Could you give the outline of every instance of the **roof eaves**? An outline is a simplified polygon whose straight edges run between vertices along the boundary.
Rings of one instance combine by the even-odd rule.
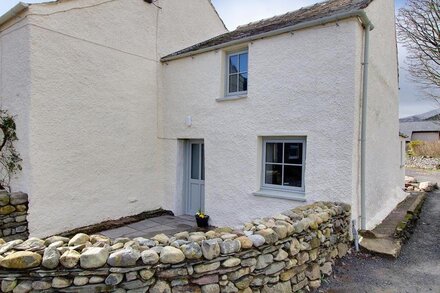
[[[15,17],[16,17],[22,12],[27,9],[28,9],[29,5],[29,4],[21,2],[20,2],[0,17],[0,26],[4,24]]]
[[[372,30],[374,26],[369,19],[364,9],[354,10],[337,14],[308,21],[303,22],[282,28],[265,32],[234,40],[207,47],[203,47],[200,49],[188,50],[190,47],[171,54],[160,59],[164,62],[191,56],[224,48],[265,38],[291,32],[298,30],[325,24],[350,18],[355,17],[359,17],[366,28],[368,24]],[[228,34],[227,33],[195,45],[193,47]]]
[[[401,132],[399,132],[399,136],[403,138],[407,138],[410,137],[406,135]]]

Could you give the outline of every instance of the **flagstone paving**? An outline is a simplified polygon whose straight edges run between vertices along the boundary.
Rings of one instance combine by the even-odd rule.
[[[170,236],[183,231],[192,231],[197,229],[196,222],[194,216],[173,216],[167,215],[148,219],[142,221],[130,224],[122,227],[104,231],[98,233],[111,238],[126,237],[133,238],[137,237],[141,237],[150,238],[158,234],[163,233]]]

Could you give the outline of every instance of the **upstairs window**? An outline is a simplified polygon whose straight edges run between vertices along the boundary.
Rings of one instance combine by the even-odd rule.
[[[234,53],[228,55],[228,64],[227,87],[227,95],[235,95],[246,94],[248,87],[248,51],[241,51],[243,52]]]

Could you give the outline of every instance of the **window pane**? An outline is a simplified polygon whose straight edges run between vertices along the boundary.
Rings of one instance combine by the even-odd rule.
[[[233,74],[229,76],[229,93],[233,93],[238,91],[238,74]]]
[[[282,163],[282,156],[283,144],[281,143],[266,143],[266,162],[269,163]]]
[[[284,180],[283,184],[284,186],[297,187],[302,187],[302,167],[300,166],[284,166]]]
[[[205,158],[204,151],[204,144],[202,144],[201,147],[201,180],[205,180],[205,167],[204,156]]]
[[[248,75],[247,73],[243,73],[245,74],[240,74],[239,79],[239,90],[240,92],[245,91],[247,91]]]
[[[239,59],[239,66],[240,72],[248,72],[248,53],[243,53],[245,54],[240,54]]]
[[[238,71],[238,62],[239,58],[238,55],[234,55],[236,56],[230,56],[229,59],[229,73],[237,73]]]
[[[200,145],[198,144],[191,144],[191,179],[199,179],[199,171],[200,149],[199,151]]]
[[[280,185],[282,185],[282,166],[280,165],[276,165],[266,164],[265,173],[265,184]]]
[[[284,163],[293,164],[302,164],[303,144],[301,143],[286,143],[285,146]]]

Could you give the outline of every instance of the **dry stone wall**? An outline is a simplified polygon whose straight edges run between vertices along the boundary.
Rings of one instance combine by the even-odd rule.
[[[408,168],[426,169],[431,170],[439,170],[440,168],[440,158],[420,157],[408,156],[406,159],[405,166]]]
[[[28,195],[24,193],[20,192],[14,193],[9,193],[4,190],[0,190],[0,238],[3,238],[3,240],[8,241],[18,239],[27,239],[29,235],[28,230],[27,213],[28,215]]]
[[[438,189],[438,184],[435,182],[431,182],[427,181],[423,182],[418,182],[414,177],[406,176],[405,177],[405,184],[404,191],[409,192],[430,192],[436,189]]]
[[[319,202],[314,204],[287,211],[274,217],[261,219],[245,224],[243,229],[238,231],[228,228],[219,228],[206,232],[183,232],[170,237],[160,233],[151,239],[139,238],[132,239],[122,238],[112,240],[100,235],[77,234],[72,239],[56,236],[44,240],[32,238],[25,241],[17,240],[0,245],[0,275],[2,292],[154,292],[202,292],[207,293],[228,292],[295,292],[307,287],[316,288],[320,286],[321,277],[330,275],[335,259],[342,257],[347,253],[349,240],[350,206],[338,203]]]

